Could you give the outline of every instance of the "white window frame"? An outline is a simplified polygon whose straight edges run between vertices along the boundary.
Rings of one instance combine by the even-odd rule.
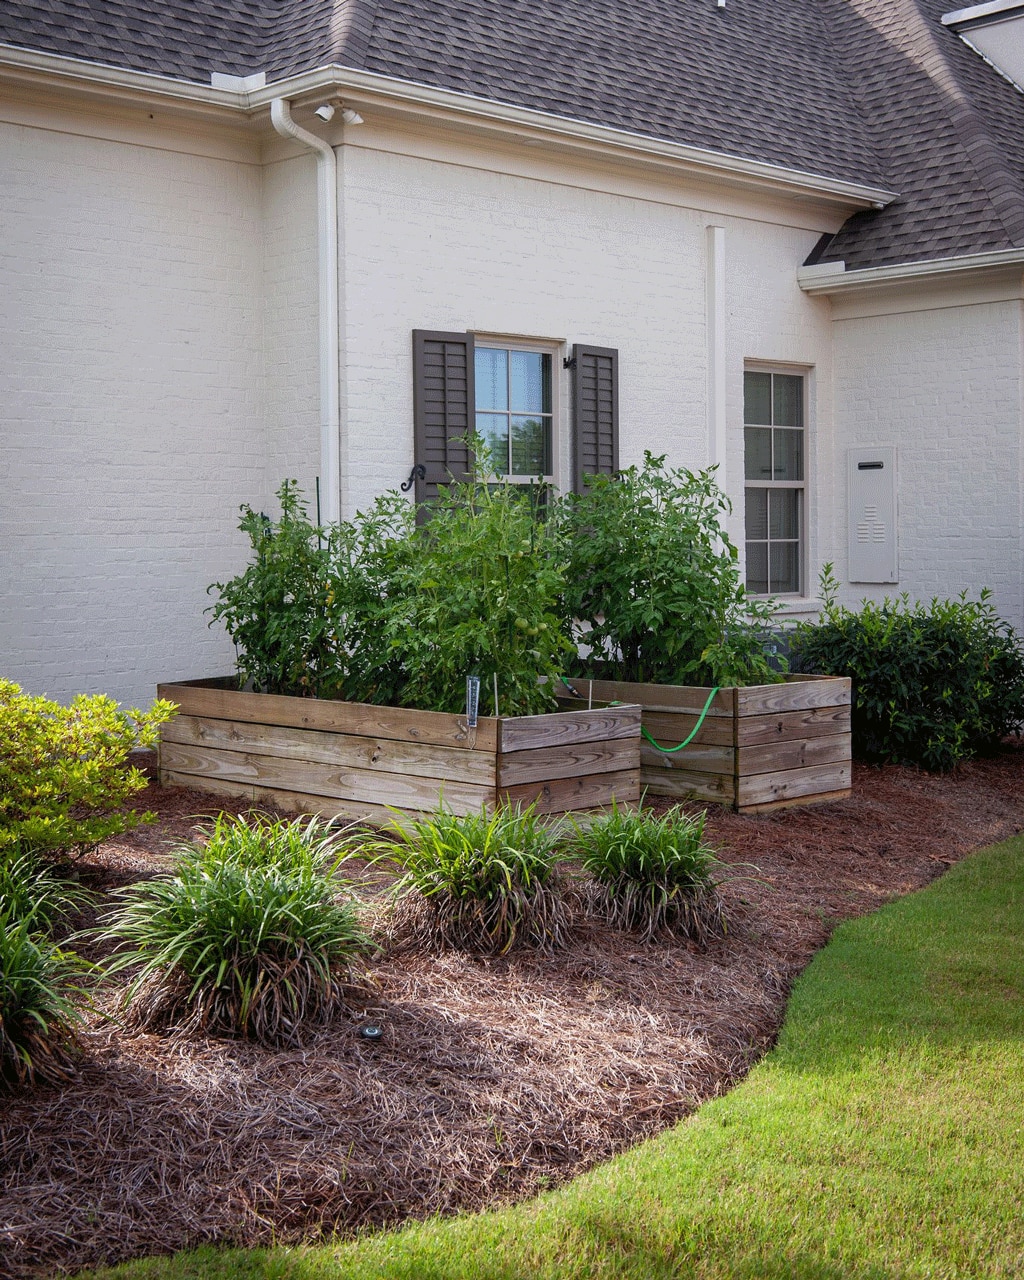
[[[565,469],[562,454],[564,432],[561,421],[563,362],[566,343],[560,340],[522,337],[518,335],[474,332],[474,345],[477,350],[483,349],[530,352],[549,356],[551,360],[551,440],[550,456],[552,472],[543,476],[510,474],[493,477],[500,482],[524,485],[540,482],[559,488],[561,472]],[[473,420],[475,426],[477,407],[474,403]]]
[[[747,561],[746,494],[749,489],[778,490],[794,490],[798,492],[798,536],[796,540],[798,559],[798,590],[789,592],[769,591],[765,593],[749,591],[754,598],[774,598],[783,601],[799,601],[807,598],[809,540],[809,504],[811,463],[810,396],[813,367],[752,360],[744,361],[741,387],[743,438],[743,543],[744,581],[747,581],[748,565]],[[802,384],[802,443],[803,479],[798,481],[784,481],[780,480],[752,481],[746,478],[746,427],[767,425],[746,422],[745,377],[746,373],[763,373],[800,377]],[[769,523],[769,536],[766,540],[768,559],[769,587],[771,583],[771,540]],[[776,542],[789,542],[791,539],[775,539]]]

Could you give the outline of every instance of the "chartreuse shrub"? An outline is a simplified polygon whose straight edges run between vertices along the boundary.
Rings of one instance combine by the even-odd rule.
[[[628,467],[615,476],[590,476],[588,492],[566,496],[559,505],[558,522],[567,545],[564,602],[567,625],[575,641],[590,650],[573,664],[572,674],[627,681],[706,685],[769,683],[782,678],[767,663],[762,639],[774,613],[772,603],[748,597],[740,577],[737,550],[726,534],[722,522],[731,507],[710,470],[697,473],[667,468],[664,458],[646,453],[643,467]]]
[[[316,820],[288,822],[261,817],[251,822],[221,815],[204,844],[181,847],[173,876],[141,882],[120,890],[121,905],[106,919],[102,938],[123,944],[108,966],[108,972],[133,971],[125,996],[129,1024],[153,1029],[176,1027],[184,1032],[234,1035],[270,1044],[300,1044],[303,1030],[326,1020],[341,1004],[350,967],[369,948],[347,885],[337,874],[347,848]]]
[[[706,814],[688,816],[678,805],[659,816],[647,810],[624,810],[613,804],[612,809],[583,826],[575,822],[566,852],[576,856],[595,882],[594,906],[598,914],[614,927],[639,934],[645,942],[658,935],[685,937],[701,944],[725,930],[725,915],[715,876],[721,865],[704,837]]]
[[[127,765],[129,754],[136,745],[155,745],[160,725],[174,715],[174,704],[157,700],[148,712],[122,709],[105,695],[79,695],[67,706],[23,693],[15,683],[0,679],[0,852],[16,847],[42,853],[85,853],[103,840],[149,818],[124,807],[147,783],[140,771]]]
[[[556,832],[540,819],[534,807],[509,806],[460,816],[443,807],[429,816],[396,820],[375,847],[379,855],[396,863],[401,872],[393,890],[399,909],[399,928],[415,940],[434,949],[453,948],[486,955],[502,955],[519,946],[549,952],[564,944],[568,923],[568,912],[555,862]]]
[[[802,670],[852,678],[852,728],[854,753],[866,759],[920,765],[932,770],[948,770],[964,759],[992,747],[1024,725],[1024,647],[1011,626],[997,616],[987,589],[973,602],[963,593],[955,599],[912,603],[906,594],[876,602],[866,600],[855,611],[836,604],[836,585],[831,564],[824,567],[820,589],[825,602],[817,622],[798,624],[793,633],[792,652]]]

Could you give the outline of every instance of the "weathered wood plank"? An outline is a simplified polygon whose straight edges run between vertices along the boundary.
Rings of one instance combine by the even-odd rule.
[[[637,705],[626,705],[621,707],[596,709],[589,711],[566,711],[542,715],[501,719],[497,749],[503,757],[517,751],[609,740],[639,738],[641,711]]]
[[[737,784],[737,804],[741,811],[749,806],[765,804],[820,793],[849,790],[852,779],[852,767],[850,763],[826,764],[782,772],[765,773],[739,778]]]
[[[634,737],[590,743],[571,743],[564,746],[517,751],[507,755],[503,753],[497,757],[497,786],[503,789],[525,783],[542,782],[553,777],[564,778],[611,772],[637,768],[639,763],[638,740]]]
[[[744,806],[742,810],[743,814],[752,814],[765,813],[788,808],[823,804],[848,799],[853,792],[850,788],[835,791],[815,793],[810,795],[756,805]]]
[[[540,814],[561,813],[576,809],[584,809],[611,804],[614,799],[617,804],[635,803],[640,797],[640,769],[635,768],[616,772],[588,775],[576,778],[555,779],[542,783],[527,783],[508,788],[499,792],[500,800],[510,804],[535,804]]]
[[[641,788],[650,794],[679,799],[691,798],[719,803],[733,804],[735,800],[735,777],[731,774],[716,774],[679,770],[659,770],[655,767],[644,765],[641,769]]]
[[[851,718],[851,707],[847,704],[836,706],[815,708],[799,711],[780,712],[774,715],[752,716],[744,717],[737,722],[737,744],[742,747],[835,734],[846,734],[850,732]]]
[[[312,795],[405,808],[435,809],[441,801],[453,809],[478,809],[482,803],[494,801],[494,788],[466,783],[456,779],[444,780],[397,774],[382,775],[366,770],[325,765],[203,746],[190,747],[168,742],[160,747],[160,768],[195,779],[191,784],[201,789],[207,779]]]
[[[285,813],[317,814],[326,818],[343,818],[367,823],[376,826],[384,826],[395,820],[395,815],[383,806],[362,802],[351,802],[323,796],[306,795],[291,791],[281,791],[255,785],[250,788],[238,783],[207,779],[202,782],[202,790],[210,794],[237,800],[247,800],[257,809],[262,805],[269,805]],[[196,787],[196,778],[169,770],[161,773],[161,784],[167,786]]]
[[[663,754],[645,740],[641,740],[641,767],[662,771],[671,770],[718,774],[733,774],[735,770],[735,749],[728,746],[703,744],[698,741],[671,756]]]
[[[741,717],[849,704],[851,700],[851,681],[847,678],[830,678],[826,680],[804,680],[797,677],[780,684],[743,687],[737,689],[737,715]]]
[[[593,701],[639,704],[645,708],[674,711],[684,711],[696,715],[700,715],[711,692],[711,688],[598,680],[574,679],[567,685],[585,707],[592,689]],[[731,717],[733,712],[731,689],[720,689],[708,711],[708,717],[717,716]]]
[[[496,777],[495,756],[491,753],[450,747],[246,722],[186,716],[179,714],[162,729],[162,740],[186,746],[205,745],[223,749],[325,764],[375,770],[381,773],[411,773],[430,778],[449,779],[494,786]]]
[[[741,746],[737,752],[737,774],[742,779],[751,775],[770,773],[780,773],[819,765],[849,762],[851,755],[851,734],[834,734],[795,740],[787,740],[756,746]]]
[[[466,728],[464,717],[445,713],[386,707],[321,699],[308,699],[258,693],[251,693],[193,682],[182,682],[158,685],[158,696],[176,702],[182,714],[342,733],[493,752],[497,747],[497,720],[482,716],[475,731]]]
[[[674,746],[686,739],[695,727],[698,716],[675,711],[651,710],[644,707],[642,724],[661,745]],[[734,742],[734,722],[731,716],[713,717],[709,715],[703,722],[694,740],[694,745],[699,744],[706,746],[732,746]]]

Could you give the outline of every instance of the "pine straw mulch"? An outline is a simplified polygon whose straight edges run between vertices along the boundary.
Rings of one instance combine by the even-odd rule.
[[[725,889],[732,931],[704,953],[678,945],[646,945],[596,925],[580,926],[572,947],[552,959],[519,956],[498,960],[395,954],[372,965],[377,989],[300,1051],[273,1052],[230,1040],[176,1041],[154,1035],[129,1035],[93,1017],[78,1082],[0,1103],[0,1276],[23,1278],[217,1241],[248,1245],[291,1241],[424,1215],[505,1203],[563,1181],[675,1122],[737,1081],[774,1041],[792,981],[839,922],[926,884],[967,852],[1024,829],[1023,746],[1015,743],[1001,754],[939,778],[900,768],[855,768],[855,795],[848,801],[751,818],[712,809],[708,832],[727,862],[755,864],[758,878],[733,880]],[[151,786],[144,799],[161,821],[104,846],[87,860],[82,879],[106,889],[167,867],[166,843],[189,835],[197,815],[213,813],[208,795]],[[371,1044],[357,1035],[367,1019],[383,1024],[384,1040]]]

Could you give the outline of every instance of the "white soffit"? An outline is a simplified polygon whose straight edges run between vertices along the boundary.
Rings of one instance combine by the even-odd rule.
[[[965,42],[1019,89],[1024,89],[1024,0],[990,0],[990,2],[946,13],[942,19],[943,24],[953,29]]]

